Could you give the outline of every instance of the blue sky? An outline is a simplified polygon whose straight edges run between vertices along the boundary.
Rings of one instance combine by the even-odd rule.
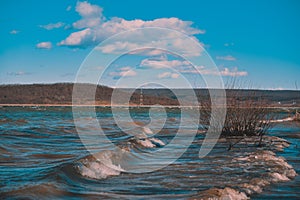
[[[224,80],[236,78],[250,82],[253,88],[270,89],[295,89],[295,81],[300,85],[299,77],[300,67],[300,2],[296,0],[269,1],[265,0],[247,1],[193,1],[189,0],[181,1],[139,1],[135,0],[121,1],[108,0],[90,1],[23,1],[11,0],[1,2],[0,13],[1,34],[0,57],[0,84],[19,83],[35,83],[72,82],[83,60],[97,44],[112,35],[121,31],[136,27],[158,26],[164,28],[171,28],[187,34],[201,43],[217,65]],[[117,74],[122,75],[127,66],[133,65],[138,61],[128,57],[127,63],[115,72],[110,72],[113,80]],[[176,76],[166,72],[161,77],[168,78],[176,80]],[[137,78],[138,74],[130,69],[127,75]]]

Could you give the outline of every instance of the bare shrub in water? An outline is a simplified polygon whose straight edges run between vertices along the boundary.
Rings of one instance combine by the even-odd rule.
[[[251,90],[238,90],[232,89],[230,90],[226,90],[227,96],[227,110],[225,122],[221,133],[221,137],[225,138],[229,145],[228,150],[232,149],[233,146],[237,144],[242,142],[253,141],[254,144],[258,144],[258,146],[262,146],[262,141],[263,137],[268,131],[272,125],[271,121],[273,117],[267,107],[267,103],[264,102],[263,98],[256,95],[255,91]],[[218,116],[212,116],[210,110],[211,112],[211,105],[207,99],[202,102],[201,117],[201,121],[205,128],[206,127],[210,126],[209,122],[211,118],[218,120]]]

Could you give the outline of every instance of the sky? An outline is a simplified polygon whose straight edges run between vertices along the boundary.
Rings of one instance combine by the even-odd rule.
[[[225,83],[236,78],[245,84],[241,87],[248,87],[262,89],[295,89],[300,83],[299,77],[300,67],[300,2],[296,0],[262,0],[196,1],[188,0],[182,1],[156,0],[146,1],[130,0],[126,1],[106,0],[92,0],[86,1],[64,0],[43,1],[25,0],[2,0],[0,10],[0,84],[16,84],[70,82],[74,82],[77,74],[90,58],[94,48],[108,56],[116,55],[120,50],[129,50],[133,47],[139,48],[151,44],[160,48],[169,48],[182,55],[176,56],[167,52],[154,52],[153,49],[137,53],[131,53],[121,57],[112,63],[108,69],[99,61],[93,63],[93,70],[84,80],[89,81],[93,75],[98,76],[100,72],[105,70],[103,81],[99,83],[114,87],[120,79],[128,81],[122,83],[124,87],[130,86],[130,82],[154,77],[152,82],[159,82],[183,87],[180,78],[182,74],[191,81],[195,72],[185,60],[192,60],[196,56],[204,58],[195,68],[200,75],[212,77],[219,75]],[[175,33],[160,31],[136,33],[112,45],[101,46],[97,45],[118,33],[126,31],[150,27],[166,28],[180,33],[174,38]],[[195,46],[184,39],[181,33],[189,37],[195,42]],[[203,48],[197,49],[198,43]],[[215,68],[211,67],[215,63],[218,73]],[[144,34],[142,38],[136,35]],[[148,38],[145,42],[146,33]],[[163,65],[168,67],[158,67]],[[101,66],[102,68],[96,71]]]

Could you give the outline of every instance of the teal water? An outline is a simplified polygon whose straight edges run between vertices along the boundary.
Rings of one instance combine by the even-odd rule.
[[[279,124],[274,127],[270,132],[270,134],[279,137],[283,138],[292,143],[289,147],[285,148],[283,152],[277,152],[277,155],[282,156],[286,159],[288,163],[292,165],[297,173],[300,174],[300,123],[289,123]],[[269,186],[264,189],[263,193],[253,196],[252,199],[291,199],[300,199],[300,177],[298,174],[294,180],[286,182],[274,184]]]
[[[90,155],[80,140],[75,127],[71,108],[65,107],[1,107],[0,114],[0,197],[4,199],[77,199],[87,198],[110,199],[184,199],[197,196],[198,192],[214,187],[222,187],[235,185],[246,182],[253,177],[259,176],[264,169],[260,167],[250,172],[245,171],[238,165],[232,163],[232,158],[243,154],[252,149],[236,149],[228,152],[225,145],[221,143],[217,144],[209,155],[201,159],[197,156],[204,136],[199,133],[195,138],[193,143],[177,161],[162,169],[147,173],[126,173],[101,179],[95,179],[83,176],[78,170],[78,164],[82,158]],[[288,163],[294,167],[298,174],[300,173],[300,127],[294,124],[279,124],[271,130],[270,134],[281,137],[289,141],[291,145],[282,152],[276,153],[287,159]],[[114,143],[120,145],[127,145],[133,153],[141,151],[154,151],[135,144],[131,137],[120,130],[114,121],[110,108],[97,108],[97,118],[108,138]],[[289,182],[272,184],[264,189],[263,193],[251,196],[252,199],[300,199],[300,178],[298,176]],[[169,143],[176,134],[181,116],[179,109],[168,109],[167,119],[162,131],[154,136],[165,143]],[[137,121],[145,123],[149,122],[148,109],[131,109],[131,116]],[[90,119],[86,118],[87,124],[81,128],[91,129],[88,123]],[[100,146],[94,151],[105,150],[105,146]]]

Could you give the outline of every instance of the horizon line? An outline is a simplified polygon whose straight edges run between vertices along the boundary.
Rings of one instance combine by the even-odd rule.
[[[135,88],[138,89],[194,89],[213,90],[223,90],[221,89],[230,90],[251,90],[270,91],[296,91],[294,92],[300,91],[300,90],[299,90],[295,88],[291,89],[292,88],[279,88],[281,89],[273,88],[245,88],[225,88],[227,87],[221,88],[210,88],[200,87],[186,88],[176,87],[172,88],[156,87],[158,88],[150,87],[142,87],[140,88]],[[37,82],[35,83],[0,83],[0,87],[3,86],[18,86],[37,85],[47,85],[66,84],[81,84],[94,85],[111,88],[112,89],[135,89],[131,87],[116,87],[105,85],[91,83],[85,82],[78,83],[72,82],[47,82],[43,83],[41,82]]]

